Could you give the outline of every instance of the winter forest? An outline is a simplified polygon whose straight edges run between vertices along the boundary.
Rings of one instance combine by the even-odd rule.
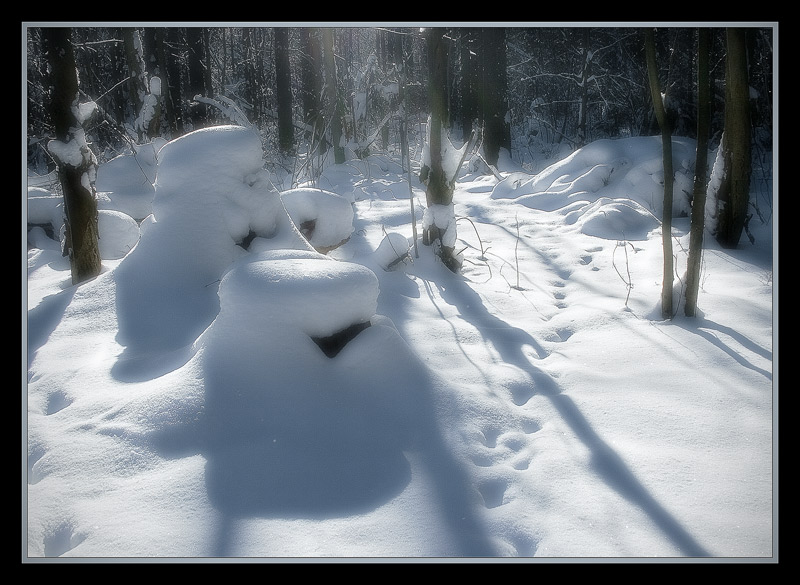
[[[777,204],[777,23],[604,24],[469,23],[369,23],[119,24],[22,23],[25,172],[23,178],[22,560],[29,563],[108,560],[239,561],[571,562],[590,559],[638,562],[778,561]]]

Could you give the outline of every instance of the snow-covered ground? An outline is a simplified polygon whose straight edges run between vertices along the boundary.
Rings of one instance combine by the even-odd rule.
[[[380,156],[328,168],[318,182],[279,196],[264,166],[259,138],[244,128],[222,127],[189,134],[164,146],[154,144],[101,166],[98,178],[104,274],[76,287],[58,245],[40,226],[30,232],[27,259],[27,370],[25,378],[23,558],[331,558],[453,559],[466,557],[603,558],[739,558],[771,560],[777,553],[775,405],[778,395],[773,370],[773,226],[750,222],[756,242],[723,251],[707,236],[697,319],[683,317],[680,291],[688,244],[688,219],[675,218],[677,316],[661,320],[660,139],[600,140],[530,176],[506,161],[500,165],[504,180],[463,167],[454,196],[463,272],[454,275],[424,246],[413,247],[409,187],[399,163]],[[676,213],[680,216],[691,181],[694,142],[676,137]],[[29,190],[29,222],[59,226],[58,199],[42,188]],[[328,357],[316,342],[352,325],[355,337]],[[424,187],[414,182],[416,225],[424,221]]]

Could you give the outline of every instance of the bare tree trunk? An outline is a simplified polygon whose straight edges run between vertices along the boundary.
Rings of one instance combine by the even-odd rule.
[[[726,82],[725,99],[725,128],[722,146],[724,157],[724,172],[722,182],[718,191],[719,217],[716,236],[718,242],[724,247],[731,248],[737,246],[747,220],[751,167],[751,138],[749,93],[745,31],[739,28],[728,28],[727,34]]]
[[[664,196],[662,216],[662,242],[664,258],[663,267],[663,277],[661,299],[661,310],[663,318],[673,318],[673,277],[674,267],[671,236],[672,216],[673,188],[674,183],[671,138],[671,131],[661,92],[657,68],[655,42],[653,29],[649,28],[645,32],[645,42],[648,76],[652,99],[656,116],[661,129],[664,184]]]
[[[689,252],[687,265],[686,298],[684,311],[686,316],[692,317],[696,315],[705,224],[705,214],[707,183],[708,145],[710,126],[711,91],[709,73],[710,29],[700,28],[698,32],[698,59],[697,72],[698,94],[697,145],[692,205]]]
[[[304,123],[311,128],[307,133],[307,137],[311,142],[314,152],[325,153],[325,145],[323,133],[324,125],[321,109],[321,87],[320,74],[322,66],[322,59],[318,28],[300,28],[301,44],[305,51],[304,58],[301,63],[302,96]]]
[[[48,144],[48,149],[57,163],[64,199],[66,231],[65,253],[69,255],[73,285],[96,277],[101,271],[98,238],[98,215],[94,184],[96,173],[96,160],[87,143],[84,136],[78,98],[78,81],[69,28],[44,28],[43,32],[52,78],[51,116],[55,130],[55,139]]]
[[[423,233],[423,244],[428,245],[436,244],[439,248],[437,252],[444,264],[455,273],[461,266],[454,253],[456,223],[452,207],[453,197],[453,190],[443,167],[441,138],[442,140],[443,120],[446,104],[446,88],[447,46],[442,29],[431,28],[427,32],[429,71],[429,96],[431,113],[429,134],[430,138],[429,145],[430,167],[427,177],[426,201],[428,205]]]
[[[506,38],[504,28],[500,27],[483,28],[481,32],[482,70],[481,74],[482,82],[481,92],[482,116],[485,126],[484,137],[484,150],[487,164],[497,166],[501,147],[510,150],[511,146],[510,130],[505,118],[508,112]]]
[[[280,151],[287,154],[292,151],[294,144],[294,137],[292,117],[292,104],[291,81],[289,53],[289,29],[284,27],[274,28],[275,63],[277,108],[278,120],[278,139]]]
[[[334,51],[333,28],[322,28],[325,66],[325,85],[328,104],[331,132],[331,140],[334,152],[334,159],[336,164],[341,164],[345,162],[345,152],[342,143],[342,106],[337,86],[337,77]]]

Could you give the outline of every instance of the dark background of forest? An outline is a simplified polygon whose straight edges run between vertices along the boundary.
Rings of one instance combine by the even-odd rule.
[[[596,139],[659,134],[648,87],[643,35],[641,29],[624,27],[504,27],[496,71],[474,68],[471,63],[489,50],[479,28],[448,28],[447,106],[446,123],[454,140],[465,139],[480,117],[481,102],[499,96],[506,111],[507,145],[516,161],[527,164],[546,157],[549,146],[577,148]],[[230,99],[261,133],[267,155],[303,152],[308,146],[312,119],[319,111],[323,76],[317,28],[227,27],[145,27],[138,28],[146,80],[156,75],[163,81],[162,108],[153,134],[170,140],[195,129],[229,122],[221,110],[193,100],[196,95]],[[421,121],[429,114],[426,42],[417,28],[345,27],[333,29],[338,94],[343,105],[346,137],[362,143],[395,106],[386,89],[398,81],[398,61],[402,61],[406,116]],[[82,96],[97,103],[100,111],[84,126],[100,163],[108,160],[142,138],[131,131],[137,108],[129,57],[126,53],[125,29],[114,27],[73,27],[72,36]],[[689,27],[660,27],[656,29],[659,72],[674,136],[696,136],[696,80],[697,30]],[[44,147],[53,134],[48,107],[49,81],[40,27],[27,28],[27,167],[42,174],[55,168]],[[771,156],[773,113],[773,29],[769,27],[747,27],[748,67],[752,93],[753,158]],[[723,128],[725,63],[725,28],[714,28],[711,47],[712,113],[711,147],[718,145]],[[292,128],[289,138],[280,135],[281,90],[289,80]],[[391,119],[381,136],[358,154],[394,149]],[[367,95],[366,118],[353,115],[357,95]]]

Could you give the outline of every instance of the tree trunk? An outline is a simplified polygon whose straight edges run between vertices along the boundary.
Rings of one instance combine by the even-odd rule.
[[[274,28],[275,65],[278,126],[278,139],[280,151],[287,154],[292,151],[294,144],[294,137],[292,115],[292,104],[291,81],[289,53],[289,29],[284,27]]]
[[[719,218],[717,227],[716,238],[720,245],[727,248],[737,247],[747,219],[751,168],[751,138],[749,93],[745,31],[740,28],[728,28],[727,33],[727,43],[724,135],[722,145],[724,160],[724,170],[722,182],[718,191]]]
[[[456,223],[453,211],[453,191],[445,172],[442,159],[442,144],[443,122],[446,105],[446,73],[448,58],[446,41],[442,29],[432,28],[427,31],[429,75],[428,89],[430,110],[429,149],[430,166],[427,178],[426,200],[427,206],[423,232],[423,244],[428,245],[436,244],[438,248],[437,252],[445,265],[455,273],[461,266],[455,255],[454,249],[456,230]]]
[[[317,152],[324,153],[324,142],[323,131],[324,125],[321,113],[321,88],[320,73],[322,66],[321,50],[317,28],[300,28],[301,44],[306,52],[301,64],[302,98],[304,123],[311,129],[306,132],[306,138],[310,140],[312,145],[312,152]]]
[[[646,29],[645,34],[645,43],[649,84],[656,117],[661,128],[664,184],[664,196],[662,216],[662,242],[664,258],[663,267],[663,278],[661,300],[662,318],[673,318],[673,275],[674,269],[671,234],[672,218],[673,183],[673,168],[671,138],[671,131],[661,92],[658,76],[654,35],[653,29]]]
[[[333,38],[333,28],[323,28],[323,40],[325,67],[325,85],[331,129],[331,141],[334,152],[334,160],[337,165],[345,162],[345,153],[342,141],[342,104],[339,97]]]
[[[692,204],[689,252],[687,266],[685,316],[692,317],[696,315],[705,222],[705,214],[707,183],[708,146],[711,112],[711,91],[709,73],[710,29],[700,28],[698,32],[698,47],[697,74],[698,96],[697,145]]]
[[[69,28],[44,28],[44,37],[51,72],[52,88],[50,108],[56,137],[48,145],[48,149],[57,163],[64,201],[66,232],[65,253],[69,255],[73,285],[98,276],[101,269],[98,240],[98,215],[94,184],[96,173],[96,160],[86,142],[79,116],[78,81]]]
[[[201,28],[189,26],[186,30],[186,36],[188,48],[189,96],[187,96],[191,103],[196,95],[207,95],[205,84],[203,35]],[[203,127],[207,122],[207,114],[205,105],[198,103],[190,108],[192,125],[195,130]]]
[[[162,79],[162,93],[168,127],[172,133],[180,135],[184,132],[182,100],[181,93],[180,72],[176,60],[168,49],[168,45],[174,32],[169,28],[157,28],[155,37],[157,56]]]
[[[504,148],[510,151],[510,128],[506,121],[506,116],[508,111],[507,78],[507,63],[505,29],[501,27],[482,28],[482,78],[483,82],[480,90],[482,97],[482,115],[485,127],[484,142],[484,151],[488,165],[495,166],[498,162],[500,149]]]
[[[591,74],[591,53],[589,47],[589,34],[590,30],[588,27],[583,29],[583,48],[584,60],[582,66],[580,91],[581,95],[581,103],[578,121],[578,131],[577,146],[581,147],[585,146],[587,142],[588,96],[589,79]]]

